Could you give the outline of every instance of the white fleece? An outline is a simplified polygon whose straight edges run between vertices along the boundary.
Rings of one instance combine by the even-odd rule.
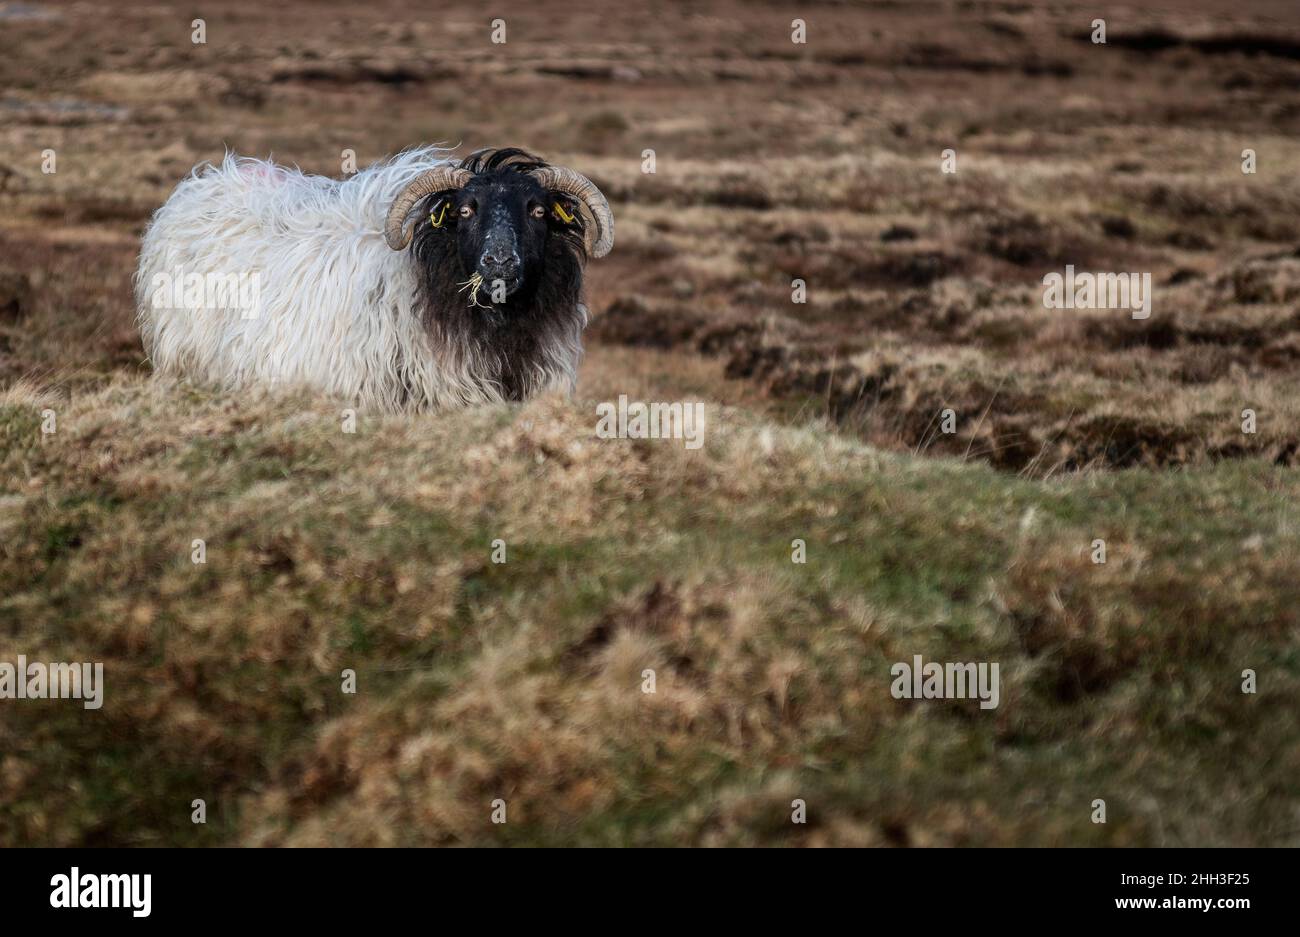
[[[382,235],[387,209],[400,190],[418,173],[448,161],[444,149],[425,147],[410,150],[340,181],[228,153],[220,165],[202,164],[183,180],[153,218],[144,236],[135,285],[139,325],[147,352],[157,372],[193,378],[231,389],[249,386],[308,386],[376,410],[453,408],[502,399],[497,385],[477,377],[472,354],[432,347],[418,310],[416,270],[409,251],[390,251]],[[193,275],[254,278],[260,301],[255,311],[229,306],[194,308],[164,287],[176,277]]]

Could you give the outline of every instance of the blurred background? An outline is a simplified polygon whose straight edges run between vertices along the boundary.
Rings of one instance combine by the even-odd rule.
[[[883,446],[975,454],[1009,470],[1179,464],[1246,450],[1292,459],[1296,446],[1294,393],[1279,394],[1291,427],[1243,441],[1235,428],[1196,411],[1235,401],[1242,373],[1265,395],[1282,385],[1300,353],[1293,325],[1296,290],[1296,132],[1300,122],[1300,57],[1289,3],[1182,1],[1148,9],[1004,3],[654,4],[635,11],[557,1],[505,10],[505,44],[491,42],[491,21],[473,4],[231,4],[206,21],[206,45],[191,42],[193,12],[182,6],[6,3],[0,10],[6,308],[37,312],[48,327],[6,332],[0,375],[39,373],[70,380],[141,365],[125,284],[142,223],[189,168],[231,149],[339,177],[347,150],[361,166],[412,144],[522,145],[595,176],[619,208],[620,251],[590,276],[595,341],[708,355],[772,399],[821,408]],[[1166,316],[1140,323],[1110,314],[1041,315],[1041,276],[1068,263],[1081,270],[1152,271]],[[931,417],[942,402],[989,412],[952,435],[932,433]],[[805,279],[809,303],[792,310],[790,280]],[[50,284],[56,256],[76,250],[78,259]],[[1107,45],[1092,44],[1092,18],[1108,20]],[[1259,173],[1243,176],[1241,150],[1257,150]],[[41,173],[44,149],[57,151],[58,173]],[[940,172],[941,152],[955,150],[957,173]],[[794,18],[805,20],[807,43],[792,43]],[[654,150],[654,175],[643,173],[643,151]],[[62,301],[75,293],[94,313]]]

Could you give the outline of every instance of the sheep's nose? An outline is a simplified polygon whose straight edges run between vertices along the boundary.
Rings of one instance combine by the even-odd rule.
[[[511,276],[519,270],[520,260],[516,253],[489,249],[481,257],[480,264],[486,270],[504,276]]]

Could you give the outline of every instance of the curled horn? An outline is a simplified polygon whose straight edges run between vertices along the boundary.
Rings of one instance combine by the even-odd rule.
[[[575,197],[586,210],[594,224],[587,226],[587,250],[592,257],[600,258],[607,254],[612,247],[614,238],[613,215],[606,198],[590,180],[571,169],[559,167],[545,167],[532,171],[531,176],[548,190],[561,192]]]
[[[385,239],[390,249],[397,251],[405,249],[412,239],[412,231],[405,229],[406,217],[417,202],[430,193],[463,187],[474,175],[469,171],[449,166],[442,166],[424,172],[414,178],[395,198],[388,212],[385,227]]]

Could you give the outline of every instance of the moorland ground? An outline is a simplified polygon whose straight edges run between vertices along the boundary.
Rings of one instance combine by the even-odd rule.
[[[93,713],[63,701],[0,701],[0,844],[1295,844],[1300,836],[1298,469],[1300,393],[1300,31],[1289,2],[1205,0],[1131,6],[977,2],[656,4],[605,8],[562,0],[508,8],[506,44],[490,43],[490,17],[476,4],[232,3],[206,14],[207,44],[191,42],[192,4],[0,3],[0,658],[105,661],[106,705]],[[131,280],[142,227],[184,172],[228,148],[339,177],[344,149],[362,165],[416,142],[525,146],[589,174],[610,197],[619,223],[615,252],[588,268],[589,351],[576,396],[439,416],[361,415],[356,434],[341,433],[338,403],[303,394],[269,396],[153,381],[133,321]],[[705,401],[706,445],[595,438],[595,403],[617,398]],[[894,700],[889,666],[913,658],[1001,662],[1001,705]],[[1066,266],[1152,274],[1152,315],[1043,308],[1041,278]],[[1089,41],[1093,18],[1107,18],[1107,44]],[[794,16],[807,20],[807,44],[789,41]],[[195,797],[209,803],[207,825],[190,822]],[[808,824],[789,822],[794,798],[808,803]],[[358,673],[357,694],[340,693],[341,670]],[[494,799],[509,803],[509,823],[490,822]],[[193,539],[206,540],[207,563],[190,562]],[[1258,693],[1240,692],[1244,669],[1257,672]],[[1259,171],[1242,174],[1242,150],[1256,151]],[[792,279],[806,282],[807,303],[791,303]]]

